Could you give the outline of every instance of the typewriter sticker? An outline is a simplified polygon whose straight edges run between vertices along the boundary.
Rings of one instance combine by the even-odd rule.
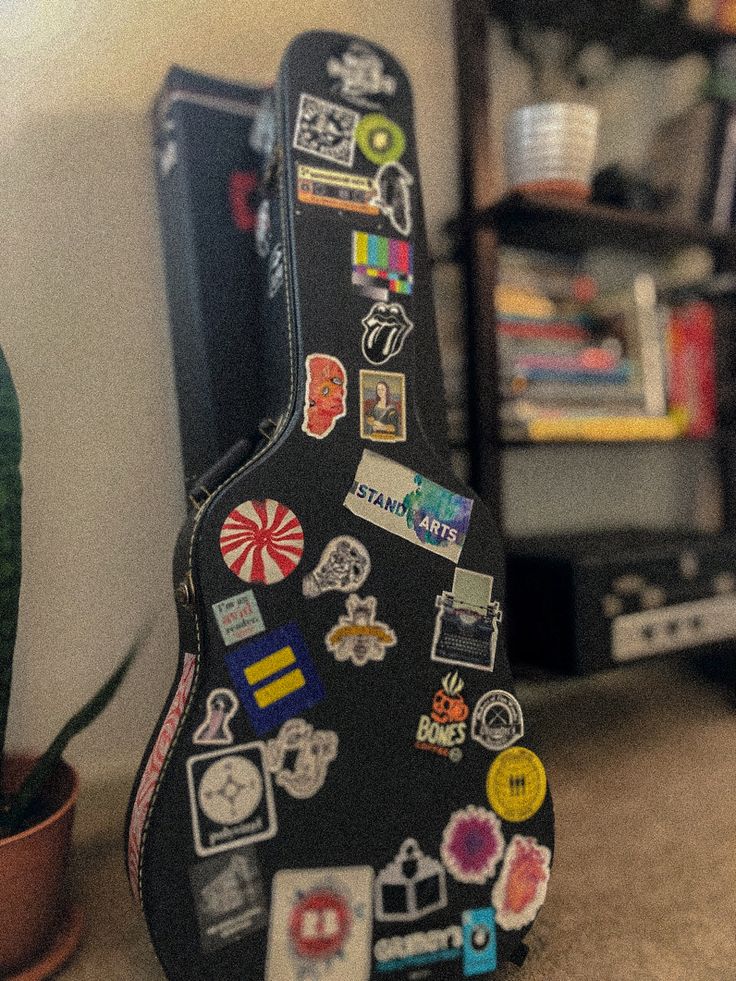
[[[416,920],[447,907],[446,871],[440,862],[424,854],[415,839],[409,838],[404,841],[394,859],[378,873],[375,883],[375,917],[379,922],[408,922]]]
[[[273,884],[265,979],[271,981],[368,981],[370,975],[372,935],[371,899],[373,871],[370,867],[357,866],[315,869],[283,870],[276,873]]]
[[[360,114],[343,106],[338,105],[308,94],[302,93],[300,99],[293,140],[293,148],[298,151],[302,151],[348,168],[352,168],[355,152],[355,131],[360,118]]]
[[[459,568],[455,570],[452,592],[444,591],[436,600],[437,614],[430,658],[435,661],[490,671],[494,669],[498,630],[502,615],[499,602],[490,600],[494,577]]]

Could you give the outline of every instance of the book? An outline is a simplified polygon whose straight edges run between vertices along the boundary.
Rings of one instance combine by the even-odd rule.
[[[655,417],[642,415],[637,416],[583,417],[570,416],[559,418],[535,418],[527,423],[525,429],[525,437],[532,441],[606,441],[671,440],[682,435],[682,422],[674,415]]]
[[[711,303],[699,301],[673,308],[669,326],[669,404],[672,409],[682,414],[685,420],[685,431],[688,435],[702,437],[713,435],[716,423],[716,373],[714,343],[715,314]]]

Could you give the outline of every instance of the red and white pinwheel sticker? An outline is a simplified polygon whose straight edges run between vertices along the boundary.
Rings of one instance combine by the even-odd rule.
[[[246,501],[233,509],[223,524],[220,536],[220,549],[228,568],[244,582],[269,585],[279,582],[291,574],[300,562],[303,552],[303,530],[297,517],[289,508],[272,499]]]

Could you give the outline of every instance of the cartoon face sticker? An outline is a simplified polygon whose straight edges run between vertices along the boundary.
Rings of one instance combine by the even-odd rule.
[[[368,314],[361,321],[364,328],[362,343],[362,352],[367,361],[375,365],[382,365],[400,352],[407,337],[414,326],[400,303],[379,302],[374,304]]]
[[[338,359],[328,355],[315,353],[308,355],[306,361],[307,376],[302,431],[315,438],[322,439],[331,433],[338,419],[342,418],[346,415],[347,375],[345,368]]]
[[[233,741],[233,736],[229,724],[238,707],[237,699],[231,690],[222,688],[212,690],[207,698],[206,707],[206,718],[196,731],[193,738],[193,743],[201,745],[230,745]]]
[[[302,586],[304,595],[311,599],[329,591],[336,591],[348,593],[358,590],[364,583],[370,571],[371,565],[369,554],[363,544],[350,536],[345,535],[331,540],[324,549],[320,561],[315,569],[304,577]]]
[[[276,737],[267,743],[266,756],[269,769],[275,776],[275,782],[294,798],[305,799],[313,796],[324,785],[329,764],[336,758],[338,750],[338,735],[331,731],[315,730],[313,726],[301,718],[293,718],[284,723]],[[286,767],[287,762],[291,764],[291,769]]]
[[[469,710],[461,693],[464,685],[456,671],[442,678],[442,687],[435,693],[431,713],[432,720],[442,725],[454,722],[463,722],[468,716]]]

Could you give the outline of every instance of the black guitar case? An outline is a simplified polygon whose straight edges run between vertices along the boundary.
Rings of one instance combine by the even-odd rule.
[[[524,937],[545,898],[553,849],[553,812],[546,774],[514,692],[504,642],[503,556],[498,531],[480,500],[454,477],[443,456],[444,410],[409,82],[399,64],[385,51],[354,37],[317,31],[296,38],[286,53],[276,87],[260,229],[267,301],[263,329],[286,336],[282,412],[267,443],[235,470],[227,460],[202,479],[174,558],[174,576],[181,642],[177,680],[137,776],[128,816],[127,863],[133,893],[143,908],[155,949],[168,978],[178,981],[362,981],[381,978],[488,978],[503,960],[521,960]]]

